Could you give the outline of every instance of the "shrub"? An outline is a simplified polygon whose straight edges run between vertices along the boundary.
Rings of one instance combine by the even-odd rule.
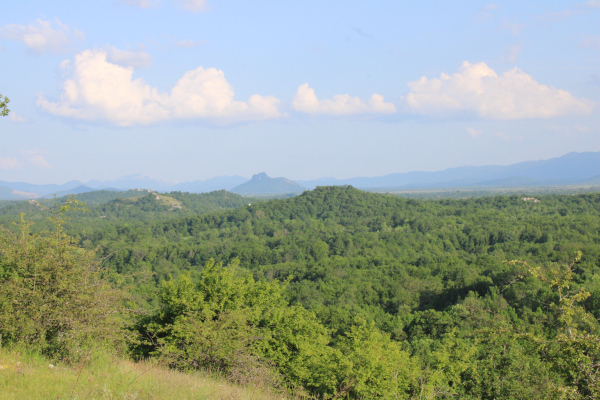
[[[314,314],[299,306],[290,306],[284,297],[285,286],[275,282],[256,282],[249,274],[239,275],[235,265],[226,268],[212,260],[205,265],[200,282],[194,283],[188,274],[177,279],[163,281],[159,289],[160,309],[154,314],[140,322],[139,331],[143,339],[137,349],[141,355],[152,355],[160,357],[174,367],[185,370],[201,368],[222,370],[237,381],[267,384],[272,385],[283,380],[287,386],[306,390],[323,398],[353,397],[358,398],[390,397],[403,398],[413,377],[415,365],[399,344],[364,320],[358,320],[347,336],[334,346],[331,342],[330,332],[316,318]]]
[[[21,344],[34,347],[46,354],[66,358],[78,357],[85,342],[117,341],[121,335],[117,314],[120,295],[102,277],[102,270],[94,261],[94,252],[75,246],[73,239],[64,233],[62,228],[64,221],[61,213],[50,219],[54,224],[54,230],[31,234],[32,223],[25,220],[22,214],[18,233],[13,233],[0,226],[0,335],[3,344]]]

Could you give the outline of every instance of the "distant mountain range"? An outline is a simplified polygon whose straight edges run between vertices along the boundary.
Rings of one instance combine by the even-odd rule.
[[[459,167],[433,172],[418,171],[414,172],[389,174],[381,177],[361,177],[346,179],[324,178],[308,181],[299,180],[295,182],[312,189],[317,186],[332,185],[351,185],[358,188],[367,189],[418,188],[480,186],[529,186],[579,184],[586,184],[588,180],[600,178],[600,152],[585,152],[583,153],[569,153],[563,156],[547,160],[523,162],[506,166],[501,166]]]
[[[547,160],[531,161],[504,166],[495,165],[475,167],[467,166],[432,172],[419,171],[403,173],[396,173],[378,177],[358,177],[346,179],[326,178],[315,180],[300,180],[294,181],[284,178],[270,178],[264,173],[254,175],[250,180],[240,176],[227,176],[217,177],[202,181],[194,181],[175,184],[161,181],[144,174],[126,176],[112,181],[92,181],[85,183],[73,181],[60,185],[52,184],[38,185],[21,182],[10,182],[0,181],[0,200],[20,200],[33,198],[70,195],[96,190],[108,190],[151,189],[162,192],[178,191],[196,193],[201,193],[224,189],[240,194],[277,194],[300,193],[304,190],[327,185],[351,185],[360,189],[373,190],[383,190],[420,188],[487,187],[517,187],[563,185],[600,185],[600,152],[584,152],[582,153],[569,153],[563,156]]]

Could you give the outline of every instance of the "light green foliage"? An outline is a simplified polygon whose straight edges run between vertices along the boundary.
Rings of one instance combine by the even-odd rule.
[[[22,217],[17,235],[0,227],[0,332],[3,344],[28,344],[48,354],[69,358],[77,358],[83,344],[90,341],[118,340],[121,336],[116,316],[119,296],[101,277],[101,271],[94,261],[94,254],[77,246],[70,237],[62,231],[64,220],[62,212],[76,204],[70,202],[53,218],[54,230],[31,234],[31,224]]]
[[[416,363],[410,359],[409,353],[403,350],[400,343],[390,340],[389,334],[384,333],[377,329],[374,323],[369,323],[362,318],[358,318],[348,334],[336,347],[342,350],[343,356],[339,361],[337,374],[341,379],[340,394],[346,394],[351,398],[387,398],[392,399],[405,398],[405,394],[408,390],[411,382],[417,374]]]
[[[463,375],[471,364],[477,351],[476,341],[459,337],[460,332],[455,328],[435,339],[424,337],[413,343],[413,362],[419,364],[418,371],[412,382],[412,398],[419,399],[425,399],[439,397],[446,395],[455,395],[463,383]]]
[[[543,362],[536,346],[529,340],[523,337],[521,331],[502,315],[492,312],[487,325],[470,333],[473,345],[469,352],[472,358],[463,363],[464,369],[453,390],[463,398],[474,399],[503,399],[507,400],[516,399],[541,399],[556,398],[556,391],[551,385],[561,382],[561,377],[552,371],[549,365]]]
[[[7,116],[10,112],[10,111],[7,106],[10,101],[10,100],[6,97],[3,98],[1,92],[0,95],[0,116]]]
[[[571,262],[562,267],[556,267],[546,271],[539,267],[530,267],[529,271],[532,276],[548,285],[556,295],[556,300],[549,304],[550,311],[554,314],[556,330],[548,338],[531,335],[528,338],[536,344],[545,361],[564,377],[565,382],[563,386],[555,385],[557,390],[566,397],[577,399],[595,399],[600,398],[600,325],[597,319],[583,307],[583,303],[590,297],[590,293],[583,287],[578,288],[574,281],[574,267],[582,258],[582,253],[577,251],[576,256]]]
[[[271,373],[275,370],[285,378],[287,384],[299,389],[304,388],[326,398],[347,396],[354,398],[392,397],[402,398],[409,387],[417,368],[400,344],[363,319],[358,319],[348,335],[332,347],[329,331],[318,322],[313,314],[298,306],[289,306],[284,298],[285,285],[274,282],[257,282],[249,275],[240,275],[235,264],[225,268],[211,260],[205,265],[200,281],[194,284],[188,274],[174,280],[167,280],[160,285],[159,294],[162,307],[155,315],[141,324],[141,336],[153,338],[138,347],[166,359],[172,365],[182,369],[213,368],[227,371],[236,378],[243,381],[249,379],[239,375],[251,373],[269,377],[272,384],[279,378]]]
[[[199,368],[215,368],[226,371],[242,380],[250,377],[240,376],[250,372],[274,375],[269,370],[273,366],[292,379],[310,383],[311,363],[317,362],[328,342],[328,332],[315,318],[312,314],[300,307],[288,307],[283,295],[284,287],[275,282],[257,282],[248,274],[240,275],[235,262],[227,268],[210,260],[204,267],[200,281],[196,285],[187,274],[176,280],[166,280],[160,286],[158,295],[162,306],[158,313],[142,323],[142,331],[145,337],[152,337],[154,346],[149,341],[145,343],[146,348],[150,347],[156,354],[169,360],[172,365],[182,369]]]

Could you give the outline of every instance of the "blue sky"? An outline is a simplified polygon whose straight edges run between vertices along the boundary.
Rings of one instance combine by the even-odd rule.
[[[70,180],[112,179],[141,172],[166,181],[181,182],[234,174],[248,177],[257,172],[297,179],[332,177],[374,176],[417,170],[436,170],[465,165],[509,164],[522,161],[556,157],[572,151],[600,151],[600,1],[479,2],[319,1],[120,0],[43,2],[26,0],[4,9],[0,17],[0,93],[10,98],[11,116],[0,119],[0,180],[61,184]]]

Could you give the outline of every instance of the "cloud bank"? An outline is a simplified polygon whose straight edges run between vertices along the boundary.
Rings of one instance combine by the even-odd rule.
[[[39,19],[28,26],[13,24],[0,27],[0,37],[10,40],[23,42],[28,48],[28,49],[36,54],[42,54],[47,52],[54,53],[60,53],[66,51],[68,47],[76,42],[85,40],[84,34],[75,28],[71,29],[57,19],[54,24],[49,21],[44,21]]]
[[[347,94],[341,95],[336,95],[331,99],[319,100],[315,94],[314,89],[310,88],[308,83],[301,84],[293,98],[292,105],[295,110],[304,113],[312,115],[328,115],[335,116],[352,115],[366,113],[380,113],[387,114],[396,112],[396,107],[391,103],[385,103],[383,96],[374,93],[369,100],[365,102],[357,97],[352,97]]]
[[[219,123],[230,123],[244,121],[274,119],[285,115],[279,111],[280,100],[272,96],[253,95],[247,102],[235,101],[233,88],[225,79],[223,71],[212,68],[205,69],[201,67],[187,72],[178,80],[169,93],[163,93],[146,83],[141,78],[133,79],[134,67],[125,67],[107,61],[107,50],[87,50],[75,56],[75,62],[64,62],[62,67],[70,71],[71,77],[63,82],[61,95],[59,101],[51,101],[40,95],[36,104],[43,110],[54,115],[90,121],[102,121],[119,126],[146,125],[162,121],[189,119],[207,119]]]
[[[566,91],[538,83],[533,78],[516,67],[500,75],[483,63],[471,64],[465,61],[457,73],[452,75],[442,74],[440,78],[429,79],[425,77],[408,84],[410,91],[405,97],[406,105],[411,111],[432,116],[448,116],[464,113],[472,114],[481,118],[503,120],[527,119],[589,114],[594,109],[594,103],[586,99],[578,99]]]

